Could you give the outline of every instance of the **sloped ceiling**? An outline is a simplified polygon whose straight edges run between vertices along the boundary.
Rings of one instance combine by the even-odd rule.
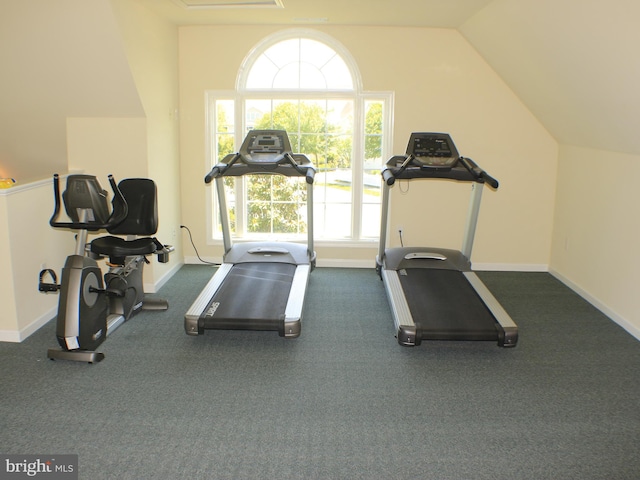
[[[0,175],[14,176],[20,183],[47,177],[50,173],[67,170],[66,119],[70,117],[128,117],[145,116],[124,51],[121,37],[108,0],[21,0],[17,2],[2,2],[0,6],[0,132]]]
[[[217,4],[210,9],[205,0],[130,0],[139,2],[152,12],[177,25],[208,24],[304,24],[422,26],[458,29],[497,72],[560,143],[640,155],[640,94],[638,88],[640,84],[640,0],[273,0],[273,7],[238,8],[238,0],[231,0],[233,6],[219,5],[224,0],[211,0]],[[144,115],[107,0],[22,0],[18,2],[4,2],[0,8],[0,55],[3,67],[0,91],[0,174],[13,174],[62,167],[66,164],[65,119],[70,116],[137,116]]]
[[[179,25],[208,24],[305,24],[422,26],[458,29],[498,73],[555,138],[561,143],[629,153],[640,154],[640,135],[637,128],[640,124],[640,54],[640,1],[636,0],[298,0],[282,0],[282,8],[225,8],[220,6],[220,0],[211,8],[185,8],[186,0],[139,0],[149,8]]]
[[[640,155],[640,4],[637,0],[495,0],[458,28],[500,75],[560,143]]]

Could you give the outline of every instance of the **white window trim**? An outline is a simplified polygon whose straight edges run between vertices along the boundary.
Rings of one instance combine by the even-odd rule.
[[[252,48],[241,64],[236,79],[236,92],[259,92],[262,90],[256,89],[246,90],[245,87],[250,69],[258,58],[270,47],[282,41],[295,38],[303,37],[315,40],[325,44],[330,47],[340,55],[345,62],[351,74],[353,82],[353,89],[334,89],[322,90],[328,92],[346,92],[357,93],[362,92],[362,83],[361,78],[357,64],[351,54],[342,44],[332,37],[316,30],[300,28],[294,28],[281,31],[268,36]],[[279,89],[266,89],[262,92],[268,92],[271,94]],[[311,90],[299,89],[298,92],[317,92],[317,90]],[[282,90],[286,92],[291,90]]]
[[[235,120],[234,136],[236,148],[243,142],[246,130],[244,108],[247,99],[271,97],[299,99],[336,98],[344,97],[354,100],[354,125],[353,158],[364,159],[364,124],[365,116],[364,105],[367,100],[378,100],[383,102],[385,106],[384,111],[381,155],[383,160],[390,157],[393,131],[394,93],[389,91],[375,92],[366,92],[362,90],[362,82],[356,63],[346,48],[333,38],[316,30],[296,28],[282,31],[268,37],[254,47],[244,59],[237,75],[236,90],[205,90],[205,131],[205,171],[209,171],[217,161],[217,155],[212,136],[217,132],[216,111],[210,107],[216,100],[234,100]],[[344,60],[352,75],[354,88],[348,90],[334,89],[314,90],[244,89],[248,74],[255,60],[269,47],[283,40],[301,37],[309,38],[322,42],[335,50]],[[363,181],[352,183],[352,199],[360,199],[351,203],[351,238],[343,239],[316,239],[315,245],[329,247],[347,247],[370,246],[378,243],[378,238],[358,238],[362,223],[363,192],[364,186]],[[207,245],[222,245],[222,239],[215,236],[217,212],[217,202],[215,189],[212,185],[206,189],[206,207]],[[364,161],[354,161],[353,166],[353,178],[362,179],[364,172]]]

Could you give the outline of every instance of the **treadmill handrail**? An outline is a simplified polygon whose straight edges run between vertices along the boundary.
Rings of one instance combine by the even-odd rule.
[[[499,186],[499,182],[494,178],[490,176],[487,172],[482,169],[470,158],[465,157],[461,156],[459,160],[467,169],[476,176],[476,178],[485,182],[490,186],[496,190]]]
[[[481,168],[471,159],[467,157],[459,157],[455,165],[449,169],[432,169],[412,164],[413,155],[409,154],[403,155],[394,155],[387,163],[387,167],[381,172],[384,182],[391,187],[397,179],[449,179],[458,181],[469,182],[486,183],[492,188],[497,189],[499,185],[498,180],[491,176]],[[401,162],[400,166],[396,166]]]
[[[206,175],[204,180],[206,184],[209,184],[213,179],[218,177],[223,176],[227,169],[229,168],[240,159],[240,153],[235,153],[229,162],[216,164],[208,174]]]
[[[293,155],[289,152],[285,152],[282,160],[278,161],[278,164],[282,164],[283,160],[287,160],[290,165],[297,171],[302,175],[306,177],[305,179],[308,184],[313,184],[315,172],[315,168],[310,165],[304,166],[304,167],[297,163]]]
[[[238,170],[232,174],[235,176],[269,174],[279,174],[287,176],[305,176],[305,179],[308,184],[313,184],[315,173],[315,168],[304,154],[293,154],[290,152],[285,152],[277,158],[274,162],[264,163],[257,163],[247,162],[242,153],[228,154],[223,161],[215,165],[209,173],[205,176],[204,180],[206,184],[210,183],[213,179],[227,175],[231,176],[233,171],[232,167],[240,161],[243,165],[237,165]],[[308,164],[302,164],[296,161],[296,156],[302,158],[308,162]],[[286,170],[282,170],[282,168],[288,169],[290,166],[296,174],[287,175]]]

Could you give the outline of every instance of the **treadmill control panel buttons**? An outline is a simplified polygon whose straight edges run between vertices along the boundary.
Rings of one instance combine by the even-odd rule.
[[[459,155],[455,146],[450,136],[444,133],[431,133],[417,132],[412,134],[407,147],[407,154],[413,157],[415,163],[423,168],[448,169],[453,167],[458,160]]]

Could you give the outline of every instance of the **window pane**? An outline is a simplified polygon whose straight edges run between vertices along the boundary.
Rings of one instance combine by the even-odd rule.
[[[246,178],[248,191],[247,200],[247,232],[252,233],[280,234],[285,233],[306,233],[306,215],[302,214],[306,211],[306,187],[303,186],[304,180],[294,177],[286,177],[278,175],[253,175]]]
[[[300,38],[291,39],[282,41],[268,48],[263,55],[279,68],[281,68],[292,61],[298,61],[300,57]]]
[[[271,88],[274,76],[278,73],[279,67],[273,63],[270,59],[263,55],[258,58],[248,74],[246,84],[246,88],[255,89]]]
[[[215,116],[213,137],[215,140],[212,146],[215,150],[212,153],[211,158],[213,163],[218,163],[228,154],[235,152],[234,138],[235,126],[235,101],[227,99],[219,99],[214,102],[214,108]],[[236,207],[235,182],[233,178],[225,178],[224,181],[229,216],[230,228],[232,234],[236,233]],[[220,237],[222,230],[218,202],[213,200],[217,194],[215,184],[211,183],[209,187],[212,195],[214,214],[214,220],[213,224],[214,236]]]
[[[380,175],[383,163],[382,153],[383,149],[383,109],[384,105],[382,101],[374,100],[365,102],[365,136],[364,140],[365,158],[363,168],[363,182],[362,227],[361,238],[374,238],[379,235],[380,223],[380,209],[382,180]]]
[[[234,134],[218,134],[218,145],[217,160],[221,161],[227,154],[234,153]]]
[[[318,68],[320,68],[336,55],[335,51],[323,43],[310,39],[301,39],[300,48],[301,48],[300,55],[301,59],[311,62]]]
[[[327,117],[328,131],[333,133],[352,134],[354,122],[354,103],[352,99],[341,100],[327,100]]]
[[[339,204],[334,204],[314,203],[314,233],[317,238],[332,239],[347,239],[351,237],[351,201],[347,203]]]
[[[245,104],[245,126],[247,130],[255,128],[271,128],[270,120],[271,104],[271,100],[261,99],[248,99]],[[265,114],[267,117],[265,120]]]
[[[245,89],[265,89],[269,88],[286,89],[330,89],[353,90],[353,81],[351,73],[343,58],[328,46],[316,40],[301,38],[296,38],[283,41],[269,47],[254,62],[247,75]]]
[[[327,64],[323,66],[322,71],[327,81],[327,87],[333,89],[344,89],[353,90],[353,83],[350,71],[342,58],[336,55]]]
[[[362,238],[377,238],[380,233],[380,221],[381,215],[380,208],[380,204],[374,204],[364,203],[362,210]]]

